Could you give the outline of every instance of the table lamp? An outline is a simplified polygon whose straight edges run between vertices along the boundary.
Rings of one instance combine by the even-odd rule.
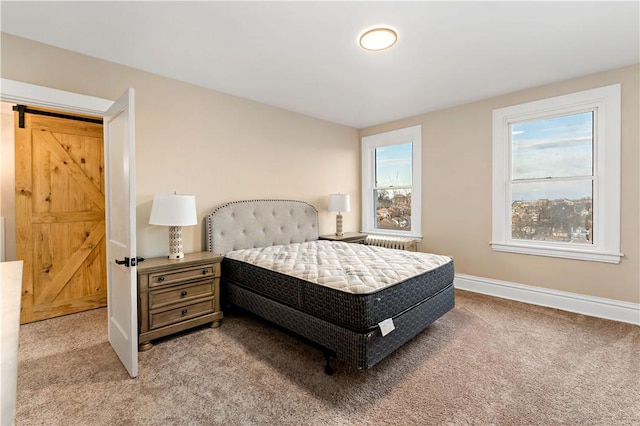
[[[149,220],[149,224],[154,225],[169,226],[169,259],[180,259],[184,257],[182,242],[182,226],[196,225],[198,223],[196,211],[195,195],[156,194],[154,198]]]
[[[341,194],[329,194],[328,209],[331,212],[337,212],[336,219],[336,229],[335,236],[343,236],[343,221],[342,212],[350,212],[350,200],[349,195],[345,194]]]

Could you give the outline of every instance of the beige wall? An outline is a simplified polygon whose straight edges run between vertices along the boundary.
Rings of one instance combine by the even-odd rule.
[[[270,198],[300,199],[318,207],[321,233],[330,233],[335,231],[335,215],[326,211],[328,194],[336,192],[348,193],[356,200],[360,199],[359,138],[357,130],[159,76],[2,33],[1,77],[114,100],[130,86],[136,89],[136,108],[137,238],[139,255],[146,257],[166,255],[168,251],[168,232],[166,228],[147,225],[153,194],[161,192],[195,193],[200,219],[220,203],[239,199]],[[202,225],[183,228],[184,249],[186,253],[204,249],[204,234]],[[360,212],[356,202],[350,213],[344,214],[345,230],[359,230]]]
[[[419,124],[423,125],[423,210],[422,214],[424,241],[420,246],[421,250],[448,254],[454,257],[458,273],[636,303],[640,302],[639,161],[639,120],[640,66],[627,67],[493,98],[361,130],[362,136]],[[621,250],[625,255],[619,265],[497,252],[491,250],[492,148],[492,109],[608,85],[622,83],[622,161]]]
[[[360,132],[362,136],[418,124],[423,125],[423,231],[425,238],[420,249],[453,255],[459,273],[638,303],[640,299],[639,200],[639,69],[637,65],[498,97],[365,129]],[[358,230],[360,222],[360,180],[359,135],[357,130],[308,117],[19,38],[2,34],[2,77],[115,100],[128,86],[136,88],[136,107],[138,226],[139,256],[165,255],[167,242],[166,229],[146,225],[154,193],[172,191],[196,194],[201,219],[214,207],[226,201],[249,198],[293,198],[310,202],[320,210],[320,233],[331,233],[334,228],[334,216],[325,211],[327,194],[335,192],[351,193],[353,210],[345,215],[345,230]],[[622,250],[625,256],[619,265],[493,252],[489,245],[491,238],[491,123],[492,109],[605,85],[622,82]],[[184,229],[185,251],[195,251],[204,248],[202,225]]]

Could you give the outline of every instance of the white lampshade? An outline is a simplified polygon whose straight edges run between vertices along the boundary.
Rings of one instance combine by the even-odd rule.
[[[350,212],[350,200],[349,195],[345,194],[330,194],[329,197],[328,206],[328,210],[332,212]]]
[[[196,208],[195,195],[160,194],[155,195],[149,220],[149,224],[153,225],[174,226],[182,226],[197,225],[198,223]]]

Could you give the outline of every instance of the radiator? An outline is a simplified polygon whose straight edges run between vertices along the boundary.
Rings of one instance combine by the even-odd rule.
[[[365,245],[370,245],[402,250],[413,251],[417,251],[417,241],[411,238],[403,237],[397,237],[377,235],[368,235],[365,240]]]

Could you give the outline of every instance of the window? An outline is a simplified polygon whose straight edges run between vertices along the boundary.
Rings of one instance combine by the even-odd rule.
[[[370,136],[362,137],[362,196],[363,232],[380,234],[397,235],[421,238],[421,125]]]
[[[620,84],[494,110],[493,117],[493,250],[500,251],[617,263],[620,258]]]

